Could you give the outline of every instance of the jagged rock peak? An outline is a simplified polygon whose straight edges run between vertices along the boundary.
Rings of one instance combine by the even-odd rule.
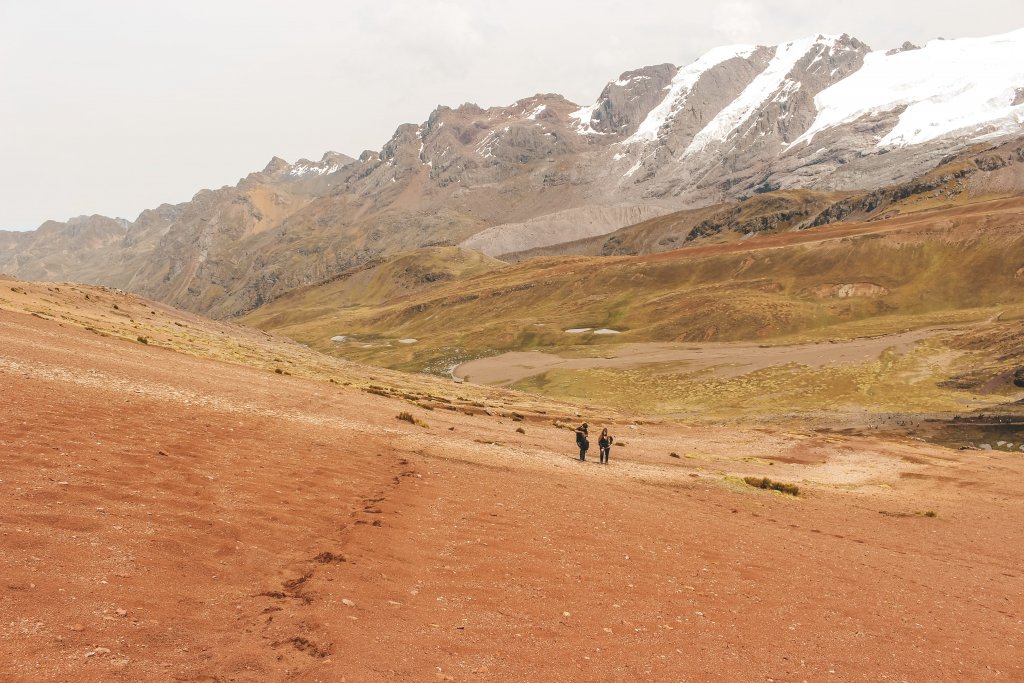
[[[905,41],[901,46],[897,48],[893,48],[885,52],[886,56],[891,56],[899,53],[913,50],[917,50],[922,49],[917,45],[909,41]]]
[[[280,157],[274,156],[271,159],[262,171],[262,173],[269,174],[273,174],[286,171],[290,168],[290,164]]]

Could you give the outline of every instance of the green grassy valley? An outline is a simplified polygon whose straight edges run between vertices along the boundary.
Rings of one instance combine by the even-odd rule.
[[[515,386],[551,395],[618,405],[640,403],[654,413],[754,411],[774,405],[776,410],[867,406],[875,410],[957,410],[966,391],[1012,391],[1012,383],[996,381],[1021,361],[1018,352],[998,353],[982,339],[1024,317],[1024,236],[1019,229],[1024,206],[1020,200],[993,200],[940,209],[928,209],[868,222],[845,222],[640,256],[535,258],[512,265],[452,248],[415,252],[382,262],[320,286],[294,291],[245,317],[244,323],[285,334],[323,352],[395,369],[447,375],[457,363],[512,351],[540,350],[568,357],[602,356],[627,344],[660,343],[681,345],[745,342],[768,346],[820,344],[940,327],[910,353],[827,369],[786,363],[728,379],[704,377],[708,368],[658,362],[627,369],[550,370],[518,381]],[[959,340],[968,330],[983,335],[972,345]]]

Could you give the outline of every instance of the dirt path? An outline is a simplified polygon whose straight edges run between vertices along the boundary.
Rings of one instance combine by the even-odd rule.
[[[611,426],[620,441],[609,467],[571,458],[571,434],[546,421],[411,408],[429,428],[394,419],[409,403],[102,337],[51,322],[0,311],[0,679],[15,681],[770,680],[1018,680],[1024,676],[1024,580],[1020,571],[1024,541],[1024,459],[1010,454],[950,451],[926,446],[786,432],[629,423]],[[725,476],[757,474],[802,484],[797,499],[748,488]]]

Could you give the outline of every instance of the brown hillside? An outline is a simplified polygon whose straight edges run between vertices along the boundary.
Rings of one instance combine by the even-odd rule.
[[[1024,661],[1013,646],[1021,632],[1022,466],[1020,456],[773,428],[684,427],[606,415],[618,442],[610,465],[573,461],[571,433],[552,424],[555,407],[518,394],[410,377],[408,389],[436,395],[434,410],[344,385],[344,376],[400,380],[401,376],[325,358],[283,340],[192,318],[107,290],[6,283],[0,306],[0,428],[0,576],[0,678],[11,681],[268,680],[654,680],[995,679],[1024,677]],[[798,484],[798,497],[753,487],[742,478]],[[445,395],[473,413],[441,409]],[[158,343],[125,338],[143,329]],[[407,410],[421,425],[394,419]]]

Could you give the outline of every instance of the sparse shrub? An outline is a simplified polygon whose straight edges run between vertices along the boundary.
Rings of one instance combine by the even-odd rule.
[[[669,455],[670,457],[679,459],[681,456],[675,452],[671,452]]]
[[[933,510],[929,510],[922,513],[918,513],[922,515],[922,516],[932,518],[937,517],[937,513]]]
[[[430,427],[427,423],[417,418],[407,411],[401,411],[396,417],[400,420],[408,422],[412,424],[426,428]]]
[[[141,335],[137,337],[137,341],[140,343],[149,345],[148,344],[149,342],[147,337]]]
[[[744,482],[752,487],[771,490],[775,490],[790,495],[795,496],[799,496],[799,487],[796,485],[773,481],[767,477],[762,478],[754,477],[745,477]]]
[[[522,427],[518,427],[516,430],[517,433],[524,434],[526,433],[525,429]]]
[[[525,416],[519,413],[515,412],[511,413],[511,420],[518,422],[521,422],[525,420]]]
[[[620,441],[616,441],[614,445],[617,447],[624,447],[626,444],[624,442]]]
[[[282,369],[280,368],[275,368],[274,372],[279,375],[284,374]]]
[[[115,310],[119,310],[119,307],[116,303],[112,305],[112,308]]]
[[[376,395],[388,397],[390,395],[387,391],[379,387],[372,386],[362,389],[366,392]]]

